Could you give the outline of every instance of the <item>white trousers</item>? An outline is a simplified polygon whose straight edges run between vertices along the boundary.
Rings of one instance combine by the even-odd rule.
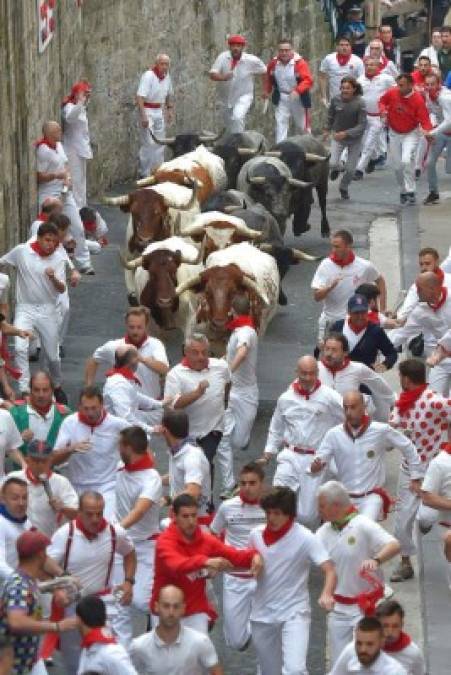
[[[390,151],[391,162],[393,166],[398,184],[402,193],[411,193],[416,191],[415,174],[415,158],[418,144],[420,140],[420,132],[416,129],[408,133],[400,134],[390,129],[389,133]]]
[[[394,533],[395,538],[399,541],[401,548],[400,552],[401,556],[410,556],[416,553],[416,548],[413,539],[413,530],[416,517],[421,501],[417,495],[411,492],[409,488],[410,482],[410,477],[407,471],[401,466],[398,479],[397,501],[395,514]]]
[[[224,127],[226,127],[226,133],[239,133],[245,131],[245,119],[253,100],[253,94],[246,94],[239,97],[237,101],[233,105],[231,104],[221,102],[220,105],[222,109]]]
[[[69,167],[72,180],[72,193],[76,204],[79,210],[87,205],[87,189],[86,185],[87,177],[87,159],[79,156],[76,152],[70,149],[66,149]]]
[[[331,667],[337,660],[345,646],[352,641],[355,626],[362,617],[361,611],[355,606],[344,606],[336,603],[334,610],[328,614],[327,619]]]
[[[370,160],[375,159],[380,155],[380,138],[381,134],[385,133],[385,128],[381,120],[380,116],[367,116],[367,124],[363,138],[360,158],[357,165],[357,170],[364,172]]]
[[[158,138],[164,138],[165,134],[165,123],[162,108],[158,109],[144,109],[149,123],[149,128],[144,128],[139,124],[140,149],[139,147],[139,169],[142,177],[148,176],[164,162],[164,146],[155,143],[148,130],[151,129],[153,134]]]
[[[288,487],[297,493],[298,501],[298,508],[297,518],[299,522],[306,526],[315,529],[319,524],[319,517],[317,505],[317,491],[321,484],[327,480],[327,471],[322,471],[316,474],[312,474],[306,473],[314,459],[313,455],[297,453],[287,447],[279,453],[277,457],[277,465],[273,481],[273,486],[283,486]]]
[[[356,507],[361,515],[364,515],[376,522],[380,519],[380,515],[382,511],[382,499],[379,495],[375,494],[370,494],[366,496],[359,498],[351,498],[353,503]],[[340,480],[340,477],[337,478]]]
[[[58,296],[57,301],[57,308],[59,315],[59,344],[62,345],[64,341],[67,334],[70,316],[70,305],[69,294],[67,290]]]
[[[70,219],[71,223],[69,228],[69,232],[75,240],[76,244],[74,255],[75,261],[80,268],[84,268],[90,266],[90,256],[86,241],[83,225],[79,213],[79,209],[71,192],[68,192],[63,198],[64,207],[63,208],[63,213]]]
[[[241,649],[247,642],[251,636],[250,623],[250,617],[252,602],[256,586],[256,581],[252,579],[241,578],[226,574],[223,578],[223,627],[226,644],[233,649]]]
[[[48,675],[48,671],[45,665],[44,660],[41,659],[35,663],[32,668],[30,672],[30,675]]]
[[[236,483],[233,468],[233,459],[234,451],[245,448],[249,442],[258,407],[258,388],[240,389],[231,388],[227,410],[224,415],[224,431],[216,453],[216,466],[221,475],[223,490],[231,490]]]
[[[275,142],[279,143],[287,138],[290,124],[290,119],[292,118],[297,133],[301,134],[306,132],[306,113],[298,96],[294,101],[289,94],[281,93],[279,102],[275,110]]]
[[[421,136],[418,143],[415,158],[415,169],[422,171],[425,165],[428,154],[428,149],[429,145],[425,138]]]
[[[297,614],[290,619],[282,623],[266,623],[251,621],[251,630],[253,643],[257,654],[257,660],[261,670],[261,675],[308,675],[306,660],[309,641],[310,623],[310,612],[306,612]]]
[[[433,390],[447,398],[449,397],[449,395],[451,384],[451,358],[447,358],[429,370],[429,387]]]
[[[61,386],[61,364],[59,356],[59,315],[56,305],[47,304],[43,305],[17,304],[14,323],[17,328],[33,331],[39,336],[42,353],[47,363],[52,380],[56,387]],[[15,337],[15,359],[17,368],[22,372],[18,382],[20,391],[29,392],[30,371],[28,358],[29,352],[28,340]]]

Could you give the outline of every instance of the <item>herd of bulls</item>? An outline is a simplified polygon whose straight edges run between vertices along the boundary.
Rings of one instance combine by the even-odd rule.
[[[293,234],[297,236],[310,229],[308,222],[315,188],[321,212],[321,235],[329,236],[326,208],[329,166],[327,149],[310,135],[294,136],[270,148],[264,136],[255,130],[224,136],[181,134],[174,138],[154,141],[168,145],[175,157],[164,163],[150,176],[139,181],[136,189],[127,195],[103,199],[106,204],[119,206],[130,215],[127,227],[125,254],[122,258],[130,303],[141,303],[149,308],[153,319],[162,331],[179,327],[185,334],[201,328],[214,344],[224,344],[227,337],[226,326],[234,294],[245,292],[250,298],[253,318],[261,336],[280,303],[288,302],[279,284],[290,266],[302,259],[315,260],[298,249],[286,247],[283,242],[287,221],[292,215]]]

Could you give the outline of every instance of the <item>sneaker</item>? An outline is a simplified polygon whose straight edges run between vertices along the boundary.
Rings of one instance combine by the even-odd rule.
[[[414,192],[410,192],[406,194],[407,199],[407,203],[410,205],[415,205],[416,203],[416,196]]]
[[[374,172],[376,165],[377,160],[372,159],[370,160],[369,160],[368,164],[365,170],[366,173],[369,174],[373,172]]]
[[[80,268],[80,270],[79,270],[81,274],[89,275],[90,276],[95,275],[95,271],[91,266],[87,266],[87,267]]]
[[[406,562],[402,561],[399,565],[393,572],[390,578],[390,582],[401,582],[410,579],[414,577],[414,570],[410,562]]]
[[[68,403],[68,399],[66,394],[62,388],[57,386],[54,390],[54,397],[56,402],[60,404],[67,405]]]
[[[386,156],[384,155],[382,155],[377,158],[374,163],[376,171],[377,170],[381,170],[385,168],[386,164]]]
[[[360,170],[356,170],[353,177],[353,180],[358,181],[362,180],[364,176],[363,172]]]
[[[415,179],[418,180],[420,179],[421,175],[421,169],[416,169],[415,172]]]
[[[407,202],[407,193],[401,193],[400,196],[400,203],[402,204],[406,204]]]
[[[330,179],[331,181],[335,181],[338,178],[339,174],[339,170],[337,169],[332,169],[330,173]]]
[[[439,193],[434,191],[430,191],[427,197],[423,200],[423,204],[426,205],[435,204],[439,202]]]
[[[345,200],[349,200],[350,198],[349,194],[347,189],[339,189],[340,193],[341,199]]]

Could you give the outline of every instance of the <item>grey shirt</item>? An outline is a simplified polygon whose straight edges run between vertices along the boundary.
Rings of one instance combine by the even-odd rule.
[[[328,117],[326,129],[334,132],[347,131],[347,137],[344,142],[360,138],[364,133],[366,125],[367,114],[364,99],[360,96],[356,96],[348,101],[344,101],[340,94],[332,98],[328,112]]]

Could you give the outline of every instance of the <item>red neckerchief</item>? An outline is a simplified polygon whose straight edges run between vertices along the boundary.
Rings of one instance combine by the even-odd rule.
[[[239,496],[243,504],[253,505],[256,505],[260,503],[260,499],[252,500],[244,496],[243,492],[240,489]]]
[[[90,630],[84,637],[81,642],[81,647],[86,649],[95,644],[117,644],[117,640],[113,636],[105,627],[98,627]]]
[[[347,510],[345,516],[338,520],[331,521],[331,525],[333,529],[337,531],[341,531],[352,519],[358,515],[358,510],[355,506],[351,505]]]
[[[131,369],[127,367],[122,367],[120,368],[112,368],[106,372],[106,377],[110,377],[116,374],[120,374],[126,379],[135,383],[141,386],[141,382]]]
[[[129,344],[134,346],[138,349],[140,349],[147,340],[149,335],[145,335],[139,342],[133,342],[130,337],[127,333],[124,337],[124,343]]]
[[[369,584],[372,590],[358,594],[357,596],[357,604],[365,616],[374,616],[377,602],[384,597],[384,588],[379,578],[367,570],[361,570],[358,575]]]
[[[263,539],[266,546],[272,545],[279,541],[292,527],[294,522],[294,518],[290,517],[287,523],[278,530],[277,531],[273,531],[268,528],[268,526],[265,527],[262,533]]]
[[[83,226],[86,231],[90,233],[95,233],[97,228],[97,224],[95,220],[86,220],[84,221],[83,222]]]
[[[42,481],[38,478],[36,478],[29,468],[28,466],[25,471],[26,476],[29,481],[34,485],[41,485]],[[47,479],[49,479],[52,475],[52,471],[49,471],[46,475]]]
[[[441,294],[440,298],[438,302],[434,304],[428,303],[431,309],[435,312],[439,310],[444,304],[447,298],[448,292],[447,286],[446,288],[442,286],[441,290]]]
[[[358,433],[356,434],[353,433],[353,429],[346,420],[343,426],[346,433],[350,436],[352,440],[359,438],[363,435],[368,428],[371,422],[371,420],[368,415],[364,414],[362,418]]]
[[[49,252],[44,251],[41,246],[38,240],[37,240],[30,243],[30,247],[41,257],[45,258],[49,257],[55,252],[56,248],[56,247],[52,250]]]
[[[100,523],[96,533],[92,533],[86,530],[80,518],[78,516],[75,520],[75,525],[83,534],[89,541],[91,541],[97,538],[98,534],[105,530],[108,524],[108,522],[104,517]]]
[[[231,320],[226,324],[226,328],[230,331],[234,330],[241,327],[247,326],[255,329],[255,323],[253,318],[249,315],[241,315]]]
[[[230,67],[231,65],[231,70],[234,70],[236,66],[237,66],[241,59],[241,55],[237,57],[236,58],[232,56],[231,58],[231,62]]]
[[[443,285],[445,275],[444,271],[439,267],[434,270],[434,274],[438,277],[443,287]]]
[[[37,411],[40,416],[45,417],[50,411],[53,405],[53,402],[52,402],[46,406],[38,406],[34,404],[30,404],[33,409]]]
[[[316,380],[314,387],[310,390],[310,391],[301,386],[298,380],[295,380],[292,384],[292,386],[294,390],[297,394],[306,398],[306,400],[309,400],[309,398],[321,385],[321,384],[320,380]]]
[[[367,327],[369,322],[368,318],[368,314],[367,313],[366,320],[366,324],[362,327],[363,326],[356,327],[354,326],[352,321],[352,317],[348,317],[347,323],[348,323],[349,328],[356,334],[358,334],[365,330],[366,330]]]
[[[401,632],[399,638],[395,641],[384,644],[383,651],[389,653],[393,653],[402,651],[411,644],[412,641],[410,636],[402,631]]]
[[[349,357],[345,357],[345,358],[342,364],[336,367],[330,366],[323,360],[325,359],[321,359],[321,362],[326,368],[328,370],[334,375],[344,369],[350,364],[350,360]]]
[[[365,75],[367,79],[371,80],[379,74],[378,72],[373,74],[373,75],[368,74],[365,70]]]
[[[396,408],[397,407],[399,415],[402,416],[404,415],[413,408],[416,402],[421,396],[427,387],[427,384],[423,384],[411,390],[401,392],[398,399],[395,403]]]
[[[451,443],[447,442],[448,443],[444,443],[441,448],[446,453],[451,455]]]
[[[154,468],[155,464],[153,457],[147,453],[139,459],[133,462],[128,464],[124,464],[124,470],[131,473],[143,470],[148,469]]]
[[[330,260],[340,267],[344,268],[344,267],[349,265],[353,263],[355,259],[355,255],[353,251],[350,251],[344,260],[339,259],[337,258],[335,253],[333,251],[329,256]]]
[[[431,101],[435,103],[437,101],[441,91],[442,87],[438,87],[438,88],[429,89],[428,88],[427,93]]]
[[[102,409],[102,413],[97,421],[93,421],[87,418],[82,412],[78,411],[78,420],[83,424],[91,428],[91,433],[93,433],[94,429],[100,426],[104,421],[107,415],[107,411],[104,409]]]
[[[156,65],[150,69],[155,73],[155,74],[159,80],[160,81],[164,80],[166,76],[166,73],[162,73],[157,65]]]
[[[38,220],[44,222],[44,223],[48,221],[49,215],[43,212],[40,212],[37,216],[36,220]]]
[[[371,310],[369,311],[368,312],[368,322],[376,325],[380,325],[379,311]]]
[[[188,359],[185,357],[183,357],[180,364],[192,370],[194,370],[190,365]],[[209,366],[207,362],[207,366],[201,370],[203,370],[206,368],[207,370]],[[201,372],[199,371],[194,371],[197,372]]]
[[[352,54],[346,55],[344,55],[336,53],[336,57],[338,62],[340,66],[343,66],[347,65],[347,64],[351,58]]]
[[[52,150],[56,150],[57,146],[56,142],[54,143],[43,137],[42,138],[35,142],[35,147],[37,148],[41,146],[41,145],[45,145],[52,149]]]

